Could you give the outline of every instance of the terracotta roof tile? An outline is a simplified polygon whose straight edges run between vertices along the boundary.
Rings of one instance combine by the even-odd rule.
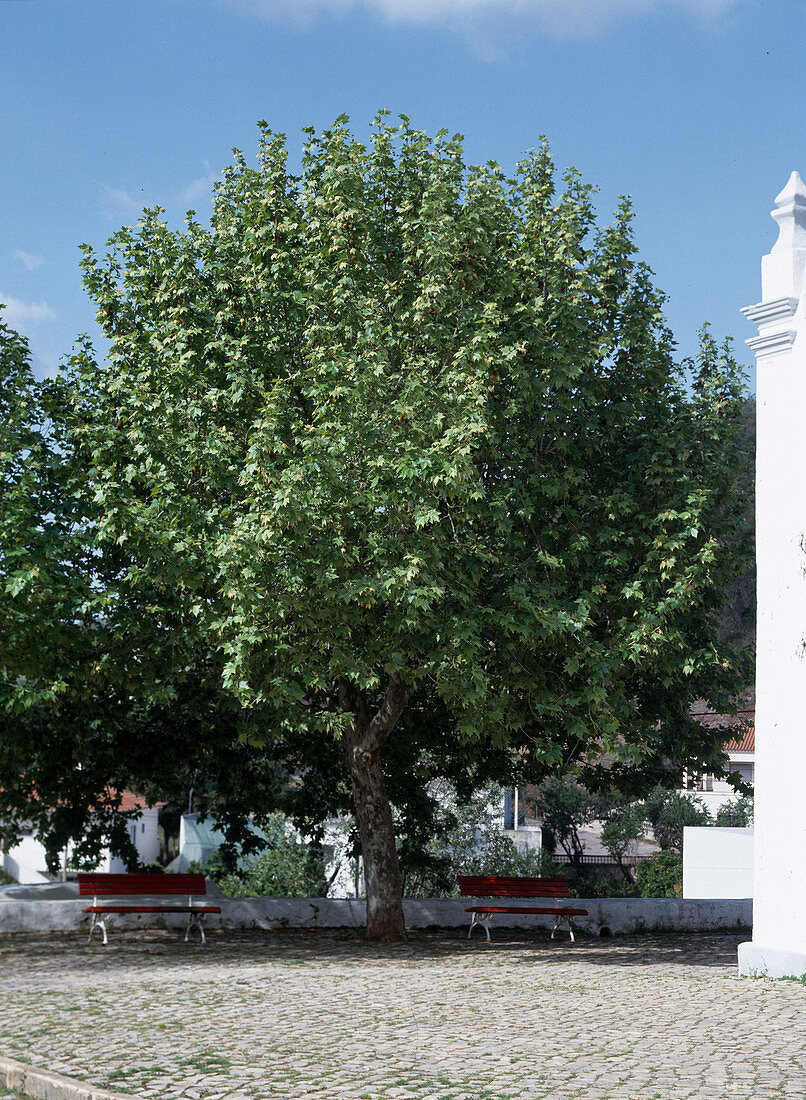
[[[755,752],[755,734],[754,725],[745,725],[741,731],[739,738],[733,738],[725,743],[724,749],[727,751]]]
[[[129,790],[123,790],[120,795],[120,810],[123,812],[130,812],[134,810],[140,810],[148,808],[148,802],[144,797]],[[164,805],[164,803],[158,803],[155,805]]]
[[[740,708],[735,715],[721,714],[710,711],[692,711],[692,716],[697,718],[704,727],[711,728],[728,727],[732,725],[736,727],[735,735],[729,738],[724,744],[724,750],[731,752],[755,752],[755,708]]]

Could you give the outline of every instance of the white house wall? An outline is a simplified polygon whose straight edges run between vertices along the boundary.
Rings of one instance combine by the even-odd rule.
[[[19,883],[30,884],[46,882],[52,877],[47,874],[46,865],[45,848],[32,836],[27,836],[22,838],[20,843],[0,854],[0,865],[4,871]]]
[[[24,837],[19,844],[0,854],[0,866],[19,883],[30,884],[50,881],[53,877],[46,870],[46,851],[44,845],[33,835]],[[157,861],[160,850],[158,831],[158,808],[143,809],[141,819],[129,822],[129,831],[142,863]],[[108,849],[103,849],[95,869],[101,872],[123,873],[127,869],[123,861],[116,857],[112,857]],[[71,849],[68,847],[67,862],[69,867]]]

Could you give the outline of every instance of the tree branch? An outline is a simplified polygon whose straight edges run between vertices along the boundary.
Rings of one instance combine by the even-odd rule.
[[[404,709],[412,690],[405,682],[399,673],[395,672],[391,675],[389,683],[384,699],[375,715],[369,724],[367,732],[367,737],[373,748],[380,748],[392,731]]]

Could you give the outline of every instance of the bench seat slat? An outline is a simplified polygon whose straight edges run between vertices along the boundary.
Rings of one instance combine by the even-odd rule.
[[[584,909],[561,906],[550,907],[531,906],[527,907],[519,906],[502,906],[480,905],[466,908],[464,912],[487,913],[506,913],[515,914],[519,913],[528,914],[577,916],[588,915],[588,911]]]
[[[567,879],[561,876],[552,877],[544,876],[533,877],[460,875],[456,877],[460,883],[479,884],[491,884],[497,887],[504,886],[546,887],[548,886],[567,887]]]
[[[563,878],[520,878],[501,876],[456,876],[462,897],[514,897],[518,898],[547,897],[567,898],[570,896],[567,880]]]
[[[549,897],[566,898],[570,896],[569,890],[552,889],[540,890],[532,889],[526,890],[504,889],[489,888],[467,889],[460,891],[462,896],[477,897],[513,897],[518,898],[541,897]]]
[[[138,912],[199,913],[221,913],[220,906],[201,905],[92,905],[83,909],[83,913],[115,913],[120,914]]]

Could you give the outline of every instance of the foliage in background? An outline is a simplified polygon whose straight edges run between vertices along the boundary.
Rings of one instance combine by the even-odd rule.
[[[651,859],[640,861],[637,870],[637,886],[641,897],[682,897],[683,865],[682,855],[670,850],[664,850]]]
[[[714,823],[712,816],[702,801],[694,795],[657,787],[644,802],[644,814],[651,827],[655,839],[663,850],[670,849],[682,851],[684,826],[708,826]]]
[[[593,872],[584,877],[569,880],[569,892],[571,897],[580,898],[642,897],[639,886],[629,878],[625,877],[615,878],[611,875]]]
[[[213,853],[204,872],[216,882],[223,893],[229,897],[311,897],[322,896],[326,893],[325,862],[321,855],[299,839],[295,832],[280,814],[275,814],[261,822],[261,829],[266,833],[267,848],[258,855],[248,858],[235,870],[228,870],[218,853]]]
[[[634,851],[636,842],[644,836],[647,830],[647,816],[643,803],[614,788],[592,792],[570,776],[557,776],[545,781],[536,790],[535,811],[542,824],[544,843],[549,851],[556,851],[559,846],[566,855],[576,874],[585,877],[589,873],[584,863],[584,844],[579,831],[598,822],[602,824],[601,841],[604,848],[612,856],[624,878],[632,882],[632,874],[624,859]]]
[[[742,411],[738,447],[741,459],[732,475],[737,491],[744,503],[736,522],[735,540],[748,548],[746,564],[731,580],[727,588],[725,602],[717,613],[720,636],[731,646],[751,654],[755,652],[756,630],[755,512],[756,398],[750,394],[745,400]],[[742,687],[751,689],[753,682],[752,674]]]
[[[752,796],[742,795],[737,799],[725,803],[718,808],[715,818],[715,824],[720,827],[746,828],[753,825],[754,817],[754,801]]]
[[[625,857],[636,852],[636,842],[644,836],[646,829],[646,812],[643,803],[626,802],[622,799],[613,799],[610,806],[602,816],[601,844],[614,860],[625,880],[633,882],[632,873],[625,862]]]
[[[107,843],[134,868],[138,859],[128,831],[129,818],[118,810],[127,764],[121,765],[116,735],[127,703],[102,689],[105,636],[98,619],[107,603],[107,582],[115,567],[114,554],[105,562],[88,529],[86,490],[69,487],[79,474],[70,443],[65,438],[65,418],[52,411],[43,385],[34,379],[27,340],[4,323],[0,303],[0,729],[0,821],[7,846],[19,839],[21,827],[32,827],[47,844],[49,870],[57,871],[61,852],[72,839],[74,865],[91,868]]]
[[[442,827],[429,841],[425,854],[427,858],[417,867],[409,869],[404,882],[405,896],[442,896],[456,894],[456,875],[461,874],[481,874],[523,876],[536,876],[548,873],[546,868],[552,864],[549,856],[538,849],[522,849],[501,831],[501,788],[494,786],[481,790],[465,801],[458,800],[448,784],[440,784],[438,803],[444,816]]]
[[[556,776],[546,780],[536,789],[535,812],[542,825],[544,844],[549,851],[556,851],[558,844],[577,871],[581,871],[584,845],[579,833],[581,829],[603,816],[606,804],[604,798],[593,793],[570,777]]]
[[[601,843],[613,859],[627,882],[633,882],[633,873],[625,858],[636,850],[636,843],[651,834],[663,850],[682,851],[684,826],[721,826],[748,827],[753,821],[753,796],[744,795],[721,806],[714,818],[702,801],[694,795],[659,785],[651,791],[645,800],[634,800],[621,792],[613,790],[594,795],[572,779],[556,777],[545,782],[538,788],[536,803],[538,815],[544,824],[544,838],[558,841],[577,875],[592,881],[590,870],[585,864],[579,830],[597,821],[602,824]]]

